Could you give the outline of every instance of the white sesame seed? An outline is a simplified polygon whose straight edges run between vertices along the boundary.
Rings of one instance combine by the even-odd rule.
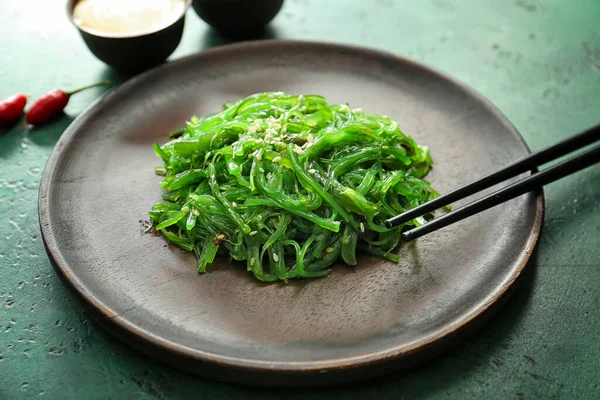
[[[304,152],[300,147],[296,145],[293,149],[293,151],[297,154],[301,155],[305,153]]]
[[[365,227],[363,223],[361,222],[359,226],[360,226],[360,228],[361,232],[365,233],[363,232],[365,232]]]
[[[261,161],[262,157],[261,153],[259,153],[255,156],[256,158],[256,160]]]
[[[278,156],[274,158],[273,157],[272,162],[277,163],[280,161],[281,161],[281,157]]]
[[[247,118],[248,123],[249,122],[253,122],[253,119],[251,118]]]
[[[358,113],[363,112],[363,109],[361,108],[356,108],[351,111]]]
[[[258,215],[256,218],[257,221],[261,221],[262,219],[262,215]]]
[[[260,110],[259,115],[264,116],[268,115],[267,114],[265,111],[261,111]]]
[[[187,206],[185,206],[181,208],[181,211],[184,212],[189,212],[190,210],[191,209]]]
[[[277,132],[272,128],[268,128],[264,131],[268,134],[273,135],[277,135]]]
[[[237,208],[237,204],[234,200],[231,204],[233,208]]]
[[[332,253],[334,250],[334,248],[330,247],[329,247],[325,249],[326,253]]]
[[[192,212],[193,215],[195,216],[199,216],[200,214],[200,213],[197,209],[193,209]]]
[[[279,257],[275,252],[273,255],[273,259],[276,263],[277,262],[279,261]]]
[[[308,172],[310,174],[315,174],[317,171],[314,169],[309,169]]]
[[[218,234],[216,237],[217,240],[221,240],[225,239],[225,235],[223,234]]]
[[[314,144],[315,143],[310,141],[308,142],[304,145],[305,147],[305,149],[307,149],[313,146]]]
[[[255,258],[251,258],[249,263],[251,267],[255,264],[256,261]]]
[[[287,124],[285,124],[281,129],[281,133],[286,133],[287,131]]]
[[[310,132],[307,137],[307,141],[309,142],[313,142],[314,140],[314,138],[312,134]]]
[[[306,112],[307,111],[307,107],[305,106],[303,106],[299,109],[303,112]]]
[[[259,167],[259,171],[262,173],[266,172],[265,171],[263,167]]]
[[[251,236],[253,236],[257,234],[257,231],[255,230],[253,231],[252,231],[248,234]]]
[[[264,142],[265,141],[261,138],[259,138],[255,140],[255,143],[259,143],[259,144]]]
[[[383,150],[388,150],[389,148],[389,146],[385,145],[383,146],[382,147]]]
[[[298,100],[299,102],[303,101],[304,97],[302,94],[298,96]]]
[[[279,100],[276,99],[272,99],[269,101],[273,102],[277,102]]]
[[[248,127],[248,132],[249,134],[253,134],[256,133],[257,129],[256,128],[254,125],[250,125],[252,126]]]

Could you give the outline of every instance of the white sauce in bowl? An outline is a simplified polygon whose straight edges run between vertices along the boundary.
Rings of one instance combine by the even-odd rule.
[[[74,6],[73,19],[75,24],[85,30],[100,36],[121,37],[138,36],[158,31],[174,23],[184,12],[186,5],[186,0],[81,0]]]

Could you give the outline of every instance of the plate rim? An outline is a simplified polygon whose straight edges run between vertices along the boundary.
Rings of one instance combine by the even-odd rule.
[[[545,205],[543,190],[535,191],[535,218],[523,250],[515,263],[516,267],[511,275],[507,276],[505,283],[489,294],[483,303],[476,304],[458,321],[443,326],[430,334],[410,343],[396,346],[364,355],[323,361],[275,362],[226,356],[197,349],[168,340],[142,328],[125,318],[126,311],[120,315],[102,303],[77,276],[61,254],[57,240],[54,236],[50,213],[52,184],[57,165],[66,148],[76,136],[80,126],[92,113],[104,103],[134,87],[141,81],[146,81],[168,69],[184,64],[239,50],[274,48],[316,48],[343,51],[366,58],[387,60],[421,70],[453,85],[475,99],[494,115],[523,146],[527,153],[531,153],[527,144],[513,124],[493,103],[471,87],[444,73],[427,65],[384,50],[336,42],[297,40],[261,40],[224,45],[198,52],[169,62],[142,73],[103,94],[80,114],[67,128],[57,142],[46,163],[40,182],[38,206],[39,221],[43,242],[50,260],[59,274],[93,310],[99,312],[103,322],[107,322],[110,328],[143,340],[146,344],[159,348],[163,352],[185,357],[192,360],[230,369],[242,369],[256,373],[307,373],[314,372],[322,374],[336,370],[359,369],[396,360],[422,350],[432,348],[468,328],[474,321],[482,319],[489,311],[508,297],[515,283],[530,260],[539,240],[544,221]],[[142,344],[125,341],[142,351]],[[159,354],[153,356],[171,362]]]

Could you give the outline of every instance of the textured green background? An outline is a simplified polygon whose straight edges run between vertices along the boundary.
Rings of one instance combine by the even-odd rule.
[[[37,192],[42,168],[57,139],[73,119],[102,92],[94,89],[72,98],[65,117],[39,130],[0,129],[0,399],[42,398],[151,398],[166,399],[192,397],[219,399],[254,398],[309,398],[316,399],[376,397],[383,399],[418,398],[600,398],[600,165],[547,187],[546,225],[537,256],[528,268],[522,286],[507,306],[475,335],[446,354],[414,370],[355,387],[296,394],[238,387],[202,380],[146,358],[113,339],[91,323],[59,281],[43,249],[37,221]],[[600,121],[600,0],[527,0],[362,0],[288,0],[273,24],[269,36],[335,41],[369,46],[395,52],[438,68],[477,89],[500,107],[516,125],[534,151]],[[0,0],[0,99],[20,90],[35,97],[55,87],[69,89],[109,77],[117,81],[124,79],[91,56],[64,14],[64,0]],[[225,43],[189,10],[184,38],[173,58]]]

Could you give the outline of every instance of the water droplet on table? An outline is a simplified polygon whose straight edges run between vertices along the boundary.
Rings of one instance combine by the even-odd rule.
[[[64,353],[64,349],[63,348],[53,347],[48,351],[48,354],[55,356],[60,356]]]
[[[29,169],[28,172],[30,175],[34,176],[39,174],[41,170],[39,167],[33,167]]]

